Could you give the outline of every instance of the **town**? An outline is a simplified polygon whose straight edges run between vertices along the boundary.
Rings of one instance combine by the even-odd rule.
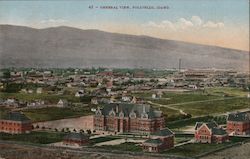
[[[169,69],[165,70],[155,69],[142,69],[75,68],[56,69],[34,68],[8,68],[0,70],[0,142],[7,144],[12,141],[25,144],[36,144],[36,146],[44,146],[54,149],[63,149],[81,152],[86,151],[102,154],[103,153],[131,154],[135,156],[146,156],[176,158],[201,158],[219,151],[245,144],[249,145],[250,137],[250,95],[249,74],[245,72],[239,72],[232,70],[206,69]],[[68,153],[64,158],[71,158],[73,154]],[[3,153],[8,150],[2,147]]]

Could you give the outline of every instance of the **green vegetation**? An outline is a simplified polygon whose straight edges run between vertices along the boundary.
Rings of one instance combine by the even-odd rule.
[[[140,146],[135,143],[130,142],[126,142],[118,145],[113,145],[105,146],[107,145],[102,146],[98,146],[98,148],[100,148],[107,149],[112,151],[113,150],[127,151],[134,152],[141,152],[142,150],[141,146]]]
[[[226,116],[222,115],[223,116],[206,116],[198,117],[187,119],[181,120],[170,122],[168,122],[166,126],[170,128],[171,129],[177,129],[182,128],[188,126],[193,126],[195,125],[197,121],[202,122],[216,121],[219,124],[225,124],[226,122]]]
[[[188,135],[184,136],[175,136],[175,142],[174,140],[175,144],[177,144],[189,141],[190,140],[193,138],[193,135],[188,136]]]
[[[241,109],[249,108],[250,99],[245,97],[241,97],[237,98],[226,98],[222,100],[210,101],[199,103],[193,103],[182,105],[176,105],[173,107],[180,109],[181,109],[185,112],[190,114],[193,116],[197,116],[213,114],[225,113],[228,112]]]
[[[165,92],[160,99],[151,99],[152,92],[146,92],[133,94],[136,96],[144,99],[153,103],[155,103],[154,108],[160,108],[168,121],[172,121],[187,118],[187,117],[180,114],[181,113],[177,110],[181,110],[193,116],[204,116],[208,115],[224,113],[236,110],[242,109],[249,108],[250,99],[246,97],[247,93],[244,89],[227,87],[218,87],[214,88],[209,88],[202,91],[198,90],[199,91],[181,92]],[[172,107],[174,109],[166,108],[168,107]],[[161,106],[157,105],[161,103]],[[163,106],[166,105],[166,107]]]
[[[62,141],[64,136],[66,135],[65,133],[61,133],[47,132],[32,132],[28,134],[13,134],[0,133],[0,139],[3,140],[17,141],[22,142],[34,143],[43,144],[47,144],[51,143],[58,142]]]
[[[163,152],[164,153],[168,154],[181,156],[188,157],[193,157],[201,154],[204,153],[216,150],[217,149],[222,148],[228,145],[229,145],[229,143],[217,144],[205,144],[196,143],[192,144],[188,144],[176,147],[167,151]]]
[[[0,107],[0,119],[6,115],[10,110],[10,109],[4,107]]]
[[[225,143],[218,144],[214,143],[210,144],[206,144],[198,143],[188,144],[176,147],[172,149],[168,150],[162,153],[164,153],[174,155],[182,156],[187,157],[194,157],[200,155],[204,153],[215,151],[219,149],[224,148],[231,145],[246,141],[248,142],[249,140],[248,138],[232,137],[230,137],[230,141]]]
[[[119,139],[119,137],[111,136],[104,136],[106,137],[101,137],[90,139],[90,143],[93,145],[99,143],[113,140],[118,139]]]
[[[0,94],[0,98],[4,99],[11,98],[15,97],[16,99],[26,101],[42,100],[46,101],[50,103],[56,104],[60,99],[65,99],[69,101],[70,102],[81,102],[86,103],[90,102],[91,98],[92,97],[85,97],[79,98],[72,95],[66,95],[48,94],[44,93],[40,94],[34,94],[36,93],[31,94],[23,93],[7,93],[1,92]]]
[[[30,118],[33,122],[44,121],[55,120],[69,118],[78,117],[92,114],[89,107],[85,107],[67,108],[66,108],[48,107],[47,108],[33,109],[28,109],[23,111],[24,114]]]
[[[206,89],[206,91],[209,95],[210,94],[221,96],[235,96],[246,97],[248,93],[249,92],[245,90],[240,88],[226,87],[218,87],[214,88],[210,88]]]

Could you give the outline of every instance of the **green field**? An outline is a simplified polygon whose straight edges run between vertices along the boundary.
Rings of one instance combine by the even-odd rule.
[[[222,148],[228,145],[229,145],[229,143],[217,144],[203,144],[196,143],[192,144],[188,144],[176,147],[172,149],[168,150],[162,153],[171,154],[169,155],[174,155],[186,157],[193,157],[201,154],[206,152],[213,151],[219,148]]]
[[[44,93],[40,94],[32,93],[34,94],[20,93],[10,93],[0,92],[0,98],[4,99],[11,98],[15,98],[22,101],[30,101],[39,100],[43,100],[49,103],[53,104],[57,104],[60,99],[65,99],[69,101],[70,102],[77,103],[81,102],[85,103],[89,103],[91,98],[92,97],[87,97],[89,96],[79,98],[69,94],[70,95],[64,95],[50,94]]]
[[[107,145],[101,146],[96,147],[99,148],[110,150],[112,151],[113,150],[125,151],[136,152],[141,152],[142,150],[141,146],[138,145],[134,143],[130,142],[126,142],[118,145],[113,145],[105,146]]]
[[[243,142],[249,142],[249,139],[247,138],[234,137],[230,137],[230,141],[225,143],[217,144],[216,143],[208,144],[197,143],[189,144],[184,145],[173,148],[174,149],[167,150],[164,152],[163,153],[185,157],[193,157],[201,155],[204,153],[206,153],[218,150],[219,149],[224,148],[228,146]]]
[[[3,140],[16,141],[30,143],[47,144],[51,143],[58,142],[62,141],[64,136],[66,135],[66,133],[62,133],[46,132],[32,132],[28,134],[13,134],[0,133],[0,139]]]
[[[143,99],[150,102],[155,103],[154,107],[157,108],[158,106],[162,110],[164,115],[167,119],[167,121],[172,121],[177,120],[183,118],[178,110],[181,110],[193,116],[200,116],[216,114],[224,113],[232,111],[241,109],[250,108],[250,99],[246,97],[248,92],[244,90],[239,88],[221,87],[214,88],[208,88],[202,91],[200,90],[196,91],[184,92],[165,92],[160,99],[151,99],[152,92],[148,92],[138,93],[134,94],[134,95]],[[172,109],[166,107],[168,107],[174,108]]]
[[[193,116],[209,115],[213,114],[226,113],[232,111],[241,109],[250,108],[249,102],[250,104],[250,98],[242,97],[238,97],[240,98],[226,98],[222,100],[214,101],[210,101],[198,103],[193,103],[181,105],[172,106],[179,109],[181,109],[185,112],[190,114]]]
[[[118,139],[119,139],[119,137],[109,136],[104,136],[106,137],[101,137],[90,139],[90,143],[93,145],[99,143],[113,140]]]
[[[49,108],[31,109],[23,110],[23,113],[27,116],[34,122],[45,121],[62,119],[69,118],[78,117],[87,115],[91,115],[92,113],[89,107],[80,107],[75,109],[71,108],[63,108],[51,107],[47,107]]]
[[[205,116],[197,117],[186,119],[180,120],[169,122],[167,122],[166,126],[171,129],[174,130],[179,130],[181,128],[188,126],[195,126],[195,125],[197,121],[202,122],[216,121],[219,124],[225,124],[226,122],[226,116],[222,115],[224,116],[213,116],[209,115],[211,116]]]
[[[0,119],[6,115],[10,110],[10,109],[4,107],[0,107]]]

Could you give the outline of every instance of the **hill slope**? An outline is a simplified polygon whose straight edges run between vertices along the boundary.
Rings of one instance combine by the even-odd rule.
[[[202,45],[169,40],[160,39],[144,36],[127,35],[121,34],[111,33],[95,30],[83,30],[64,26],[60,27],[41,29],[36,29],[27,27],[6,25],[0,25],[0,67],[8,67],[12,66],[17,67],[93,67],[115,67],[132,68],[136,67],[153,68],[178,68],[178,59],[181,58],[183,67],[188,68],[205,68],[209,67],[230,69],[231,68],[239,70],[248,69],[248,52],[224,48],[219,47]]]

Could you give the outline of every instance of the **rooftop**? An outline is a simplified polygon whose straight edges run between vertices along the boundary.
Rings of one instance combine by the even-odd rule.
[[[31,121],[29,118],[22,113],[20,112],[9,112],[8,114],[2,117],[2,119],[6,120],[19,121],[23,122],[26,121]]]

